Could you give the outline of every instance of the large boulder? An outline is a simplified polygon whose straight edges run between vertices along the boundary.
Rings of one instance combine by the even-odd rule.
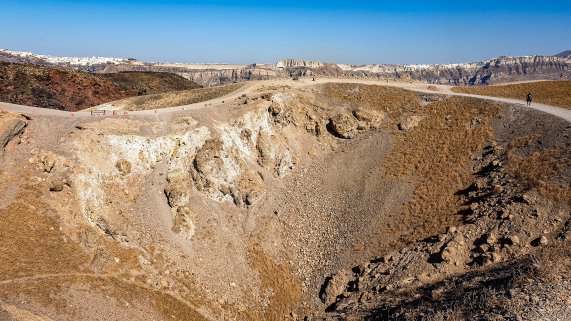
[[[329,306],[335,303],[338,297],[346,291],[348,284],[352,281],[354,276],[352,272],[347,270],[341,270],[330,277],[326,281],[321,291],[320,296],[322,302]]]
[[[413,115],[412,115],[402,119],[400,123],[398,125],[399,130],[406,131],[408,131],[418,126],[422,118],[421,116]]]
[[[349,139],[353,138],[357,135],[358,131],[358,125],[355,119],[349,115],[343,114],[338,114],[330,119],[328,126],[329,131],[335,136],[340,138]]]

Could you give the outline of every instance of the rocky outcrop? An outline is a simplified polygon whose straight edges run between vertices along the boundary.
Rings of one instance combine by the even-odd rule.
[[[211,196],[212,198],[222,200],[226,199],[231,200],[238,206],[249,206],[255,204],[263,194],[265,192],[262,186],[262,178],[254,171],[249,169],[247,164],[244,160],[240,158],[238,153],[234,153],[230,150],[224,148],[224,142],[220,139],[209,139],[201,148],[197,150],[193,162],[192,177],[197,190]]]
[[[358,132],[358,128],[356,120],[352,117],[348,115],[343,114],[339,114],[329,119],[328,129],[331,133],[337,137],[348,139],[352,138],[356,136]]]
[[[9,142],[22,133],[27,124],[26,119],[22,116],[10,113],[2,112],[0,110],[0,154],[2,153],[3,149],[7,146]]]
[[[347,289],[351,286],[351,283],[356,275],[352,272],[347,270],[342,270],[327,278],[325,283],[322,288],[320,295],[322,302],[329,306],[335,303],[338,298],[343,295]]]
[[[86,174],[75,176],[75,184],[83,191],[80,195],[80,205],[87,219],[95,224],[105,217],[109,205],[102,201],[107,183],[130,196],[136,189],[129,183],[142,175],[150,175],[160,163],[165,165],[165,181],[164,194],[171,212],[172,231],[187,239],[192,237],[195,229],[194,222],[196,216],[190,202],[192,195],[200,195],[221,203],[232,203],[239,207],[249,207],[257,203],[266,192],[263,175],[269,173],[277,177],[283,177],[293,169],[295,161],[284,138],[274,134],[280,127],[271,124],[271,115],[268,111],[269,102],[265,101],[255,111],[247,113],[235,121],[200,127],[193,121],[183,121],[184,131],[153,137],[146,137],[138,135],[106,135],[104,144],[100,144],[88,153],[79,156],[87,165],[94,159],[105,158],[111,160],[86,169]],[[49,172],[52,166],[50,154],[34,156],[34,162]],[[98,139],[89,135],[96,135],[89,127],[81,132],[91,139]]]

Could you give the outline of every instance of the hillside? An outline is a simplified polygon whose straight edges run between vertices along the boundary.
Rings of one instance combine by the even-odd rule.
[[[479,87],[456,87],[451,90],[457,92],[481,95],[490,96],[501,97],[525,100],[528,93],[531,92],[533,96],[534,101],[566,108],[571,110],[571,81],[543,81],[539,82],[532,82],[515,84],[491,86]]]
[[[200,87],[195,83],[175,74],[165,73],[143,72],[127,72],[103,74],[95,74],[81,71],[28,64],[21,64],[0,62],[0,101],[18,104],[70,111],[76,111],[118,99],[148,94],[154,94],[178,90],[187,90]]]

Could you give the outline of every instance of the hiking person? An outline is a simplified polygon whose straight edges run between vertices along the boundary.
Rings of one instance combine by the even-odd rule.
[[[530,106],[532,101],[532,94],[529,92],[527,96],[527,106]]]

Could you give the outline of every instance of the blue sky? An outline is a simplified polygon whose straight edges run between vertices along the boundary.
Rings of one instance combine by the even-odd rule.
[[[245,1],[119,0],[82,1],[58,0],[45,1],[31,0],[0,0],[0,48],[56,55],[132,57],[147,61],[176,62],[221,62],[236,63],[273,62],[282,58],[310,59],[331,62],[358,64],[373,63],[451,63],[481,60],[502,55],[551,55],[571,48],[571,1],[388,1]]]

